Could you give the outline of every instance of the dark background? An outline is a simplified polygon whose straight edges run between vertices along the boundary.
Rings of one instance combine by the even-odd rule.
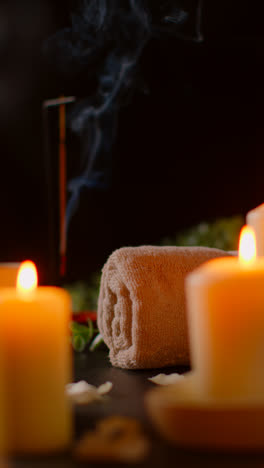
[[[206,0],[204,4],[202,28],[205,41],[199,44],[173,35],[153,38],[146,47],[140,59],[141,74],[149,89],[148,95],[136,91],[128,106],[120,111],[117,139],[113,149],[113,177],[111,186],[106,190],[90,189],[82,193],[79,209],[71,224],[69,238],[68,279],[83,277],[100,268],[114,249],[124,245],[154,244],[184,227],[221,216],[241,215],[264,201],[263,84],[262,66],[264,57],[263,18],[257,1],[216,1]],[[57,97],[62,94],[83,97],[89,94],[88,72],[82,76],[65,78],[43,52],[43,42],[61,28],[70,24],[70,14],[78,2],[32,0],[0,1],[0,156],[1,160],[0,191],[0,261],[14,261],[31,258],[37,262],[42,280],[49,281],[50,247],[47,188],[41,109],[44,99]]]

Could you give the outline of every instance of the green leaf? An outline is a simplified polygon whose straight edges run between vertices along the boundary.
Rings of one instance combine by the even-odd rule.
[[[73,348],[77,351],[83,351],[86,346],[91,340],[93,337],[94,333],[94,329],[92,320],[88,319],[87,324],[89,325],[84,325],[76,322],[74,321],[71,322],[70,327],[72,334],[72,342]]]
[[[78,335],[82,336],[85,340],[87,343],[92,338],[91,329],[85,325],[81,324],[78,323],[73,321],[70,326],[73,336]]]
[[[160,244],[164,245],[195,246],[202,246],[213,247],[225,250],[238,250],[238,242],[240,230],[244,223],[244,220],[242,216],[234,216],[229,218],[222,218],[209,222],[204,222],[179,232],[173,237],[168,237],[162,240]]]
[[[72,337],[72,343],[74,350],[78,352],[82,352],[85,348],[87,343],[85,339],[80,335],[76,335]]]

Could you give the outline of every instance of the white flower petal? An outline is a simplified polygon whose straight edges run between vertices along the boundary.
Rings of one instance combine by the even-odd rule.
[[[72,402],[76,404],[88,404],[94,401],[97,401],[102,399],[104,395],[110,391],[112,387],[112,382],[107,382],[103,384],[97,388],[94,386],[89,384],[85,381],[78,381],[80,382],[68,384],[66,387],[66,393]]]
[[[168,385],[173,384],[177,382],[181,379],[184,378],[184,375],[176,373],[173,373],[168,375],[164,374],[159,374],[153,377],[148,379],[149,380],[154,383],[158,385]]]
[[[81,394],[87,392],[95,391],[97,390],[96,387],[89,384],[85,381],[80,381],[76,383],[68,384],[66,387],[66,393],[69,395],[74,395]]]
[[[112,389],[113,385],[111,382],[107,382],[99,386],[97,390],[100,395],[104,395],[108,393]]]

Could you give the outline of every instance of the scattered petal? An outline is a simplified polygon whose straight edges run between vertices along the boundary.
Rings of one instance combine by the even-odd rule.
[[[79,381],[79,382],[66,385],[66,393],[72,402],[76,404],[88,404],[94,401],[102,400],[104,395],[109,392],[112,388],[112,382],[107,382],[103,384],[97,388],[94,386],[89,384],[85,381]]]
[[[89,384],[85,381],[78,381],[80,382],[68,384],[66,387],[66,390],[69,395],[73,395],[81,393],[95,389],[97,388]]]
[[[116,416],[112,416],[99,421],[94,431],[87,432],[77,445],[75,451],[75,455],[79,460],[86,461],[94,460],[99,461],[139,462],[145,458],[149,451],[149,442],[143,434],[140,423],[136,420],[129,418]]]
[[[185,377],[184,376],[183,374],[173,373],[168,375],[164,374],[159,374],[153,377],[148,379],[149,380],[154,383],[158,385],[168,385],[173,384],[177,382],[181,379]]]
[[[100,395],[104,395],[106,394],[112,389],[113,385],[111,382],[107,382],[103,384],[98,387],[98,390],[97,390]]]

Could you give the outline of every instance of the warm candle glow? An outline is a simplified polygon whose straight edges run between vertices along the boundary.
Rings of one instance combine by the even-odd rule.
[[[256,259],[256,242],[254,230],[252,228],[248,226],[244,226],[241,231],[240,235],[239,244],[239,260],[244,264],[246,264],[250,263]]]
[[[28,292],[33,290],[37,287],[38,281],[38,279],[36,267],[34,263],[30,261],[26,261],[22,263],[18,272],[17,279],[17,289],[23,292]]]
[[[11,287],[0,288],[0,406],[2,402],[1,398],[4,393],[4,408],[6,416],[4,431],[6,436],[8,455],[30,456],[63,453],[71,446],[72,424],[71,405],[65,393],[65,387],[72,379],[71,364],[71,351],[69,339],[69,325],[71,318],[71,299],[68,293],[61,288],[44,286],[37,287],[37,272],[34,263],[27,261],[20,266],[17,279],[17,288]],[[0,407],[0,423],[2,414]]]

